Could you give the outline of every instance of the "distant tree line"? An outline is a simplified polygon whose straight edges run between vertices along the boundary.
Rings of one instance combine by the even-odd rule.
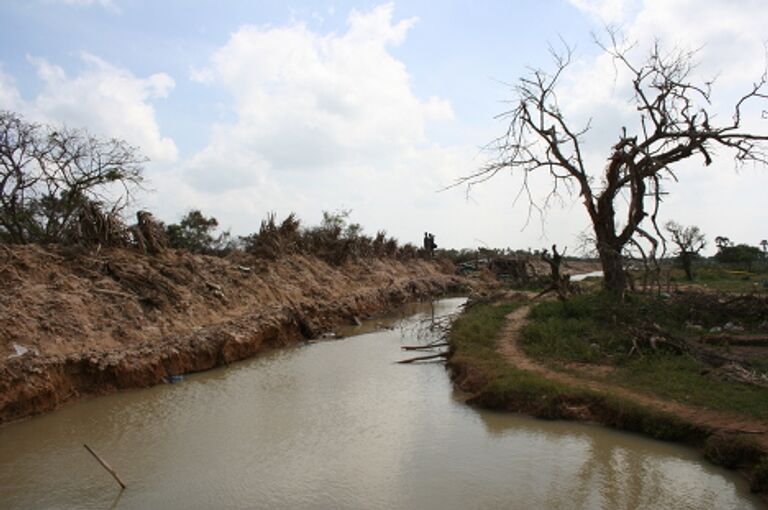
[[[717,263],[750,271],[759,267],[768,265],[768,240],[760,240],[759,247],[742,243],[735,244],[726,236],[716,236],[714,240],[718,250],[712,259]],[[677,258],[686,274],[686,279],[693,280],[693,272],[692,267],[695,260],[701,259],[700,252],[706,245],[705,234],[696,226],[683,226],[673,221],[666,223],[666,229],[670,233],[672,242],[675,246]]]
[[[734,245],[727,237],[717,236],[716,241],[718,249],[715,258],[719,263],[734,265],[751,271],[759,264],[768,262],[768,241],[763,240],[759,243],[760,247],[750,245],[741,243]]]
[[[274,260],[290,254],[307,254],[316,256],[332,264],[342,264],[346,261],[359,258],[382,257],[407,259],[415,257],[421,253],[414,245],[409,243],[401,246],[395,238],[389,237],[383,229],[372,236],[364,234],[361,224],[348,222],[351,211],[345,210],[334,212],[324,211],[320,226],[303,227],[294,212],[279,222],[275,213],[270,213],[261,223],[258,231],[248,235],[234,238],[227,231],[215,237],[212,233],[219,224],[214,217],[207,218],[198,210],[192,210],[185,215],[178,224],[170,224],[165,228],[171,247],[198,253],[219,255],[238,250],[263,258]]]
[[[146,211],[138,211],[135,224],[127,225],[122,215],[142,181],[143,166],[147,161],[136,148],[121,140],[98,138],[81,129],[49,126],[29,122],[14,112],[0,111],[0,244],[49,244],[135,248],[145,253],[156,254],[166,249],[180,249],[199,254],[220,255],[239,250],[267,259],[273,259],[292,254],[311,254],[335,265],[360,257],[413,258],[421,252],[412,244],[401,245],[382,230],[372,236],[364,235],[362,225],[349,222],[350,211],[324,212],[321,225],[305,228],[293,212],[280,222],[271,213],[261,223],[258,231],[246,236],[234,238],[226,231],[217,235],[218,220],[195,209],[189,211],[176,223],[165,225]]]

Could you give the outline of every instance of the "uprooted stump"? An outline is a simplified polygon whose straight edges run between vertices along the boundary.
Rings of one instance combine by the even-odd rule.
[[[98,202],[89,202],[80,209],[74,227],[70,233],[68,241],[85,246],[112,247],[125,247],[129,245],[129,233],[116,208],[106,212]]]
[[[169,242],[163,226],[159,221],[155,220],[151,213],[144,211],[139,211],[137,214],[137,224],[130,227],[130,231],[133,238],[134,243],[139,251],[152,255],[157,255],[161,253],[169,247]]]

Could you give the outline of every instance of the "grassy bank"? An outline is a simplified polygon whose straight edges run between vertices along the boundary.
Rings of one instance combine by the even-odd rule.
[[[611,370],[593,370],[591,374],[603,374],[598,377],[629,389],[645,391],[666,398],[715,410],[742,414],[763,420],[768,419],[768,389],[730,380],[701,359],[677,348],[696,341],[703,333],[730,323],[742,328],[744,333],[756,332],[765,313],[759,302],[754,307],[729,305],[715,300],[704,300],[696,295],[668,298],[635,294],[622,303],[607,294],[595,293],[576,296],[565,302],[545,302],[534,307],[522,338],[522,345],[528,355],[556,368],[567,368],[570,362],[598,365]],[[751,368],[757,373],[768,372],[768,348],[762,357],[756,348],[749,352]],[[737,354],[735,347],[710,347],[714,353],[726,356]],[[657,347],[649,345],[652,338]]]
[[[537,373],[522,370],[508,362],[497,350],[497,343],[508,315],[524,303],[520,301],[499,301],[471,306],[455,322],[448,337],[453,351],[449,364],[456,384],[471,395],[468,403],[494,409],[526,413],[540,418],[581,420],[595,422],[618,429],[642,433],[658,439],[682,442],[701,448],[709,459],[718,464],[745,471],[750,479],[754,492],[768,493],[768,459],[757,445],[747,437],[724,434],[713,429],[692,424],[674,415],[651,408],[622,397],[550,380]],[[564,304],[547,302],[534,309],[534,318],[525,331],[525,349],[539,360],[554,365],[564,362],[595,363],[609,360],[617,366],[628,365],[626,372],[636,372],[635,382],[643,380],[647,386],[656,385],[653,377],[668,377],[680,368],[648,355],[636,363],[628,359],[620,333],[627,323],[621,309],[605,312],[609,307],[606,296],[598,295]],[[726,385],[715,406],[749,409],[761,395],[748,393],[740,403],[726,401],[737,393]],[[608,313],[610,329],[599,326],[605,320],[599,313]],[[631,307],[652,307],[656,304],[639,302],[627,305]],[[642,364],[653,366],[653,375],[644,374]],[[763,410],[753,410],[750,416],[762,416]],[[683,371],[688,376],[696,370]],[[704,398],[705,390],[697,396]],[[684,385],[690,389],[693,383]]]
[[[768,296],[768,271],[763,265],[750,269],[731,265],[698,263],[693,267],[694,281],[688,281],[683,270],[675,267],[669,270],[670,283],[674,286],[678,285],[687,287],[698,288],[709,291],[735,293],[756,293]],[[636,276],[641,280],[643,275],[639,272]]]

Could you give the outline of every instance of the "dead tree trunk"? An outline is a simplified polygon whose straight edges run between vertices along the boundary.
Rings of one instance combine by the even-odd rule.
[[[539,296],[551,291],[555,291],[557,293],[560,300],[565,300],[570,289],[569,276],[561,276],[561,267],[563,255],[565,251],[561,254],[557,252],[556,244],[553,244],[552,249],[552,256],[550,256],[546,250],[541,254],[541,258],[549,265],[551,273],[551,282],[549,287],[539,294]]]

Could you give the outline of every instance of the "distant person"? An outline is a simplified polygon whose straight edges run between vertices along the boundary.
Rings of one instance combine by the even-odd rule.
[[[435,238],[434,234],[426,232],[424,234],[423,244],[425,256],[430,258],[433,257],[436,246],[434,239]]]

